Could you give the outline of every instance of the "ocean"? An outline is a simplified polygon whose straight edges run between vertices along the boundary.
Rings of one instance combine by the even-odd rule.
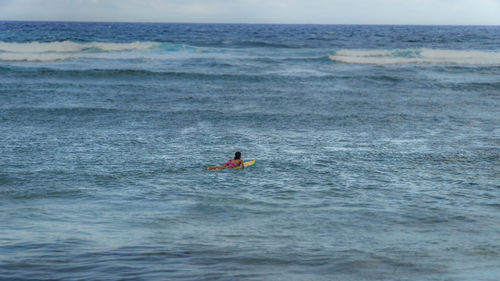
[[[34,22],[0,22],[0,280],[449,280],[498,280],[500,271],[500,26],[423,26],[199,24]],[[239,150],[244,160],[258,159],[255,165],[242,170],[206,171],[207,167],[224,163]]]

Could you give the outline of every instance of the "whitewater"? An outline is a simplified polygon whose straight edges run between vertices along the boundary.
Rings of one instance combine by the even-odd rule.
[[[500,51],[455,50],[427,49],[398,49],[394,50],[342,50],[336,51],[334,55],[328,57],[333,61],[344,62],[344,63],[384,65],[393,64],[415,64],[419,63],[436,64],[474,65],[500,65]]]
[[[108,59],[133,58],[168,59],[173,57],[166,55],[170,52],[190,51],[192,56],[204,51],[208,52],[210,48],[202,48],[181,44],[153,42],[112,43],[94,42],[81,43],[72,41],[50,42],[35,42],[26,43],[0,42],[0,61],[54,61],[71,59],[75,60],[82,59]],[[481,51],[477,50],[455,50],[418,48],[416,49],[395,49],[363,50],[350,49],[330,50],[325,50],[324,57],[328,57],[330,60],[344,63],[381,65],[394,64],[412,64],[416,63],[470,65],[500,65],[500,51],[496,50]],[[228,56],[226,52],[221,56]],[[213,52],[217,51],[211,48]]]

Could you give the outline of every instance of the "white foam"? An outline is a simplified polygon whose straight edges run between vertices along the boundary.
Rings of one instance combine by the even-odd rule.
[[[117,51],[140,50],[148,49],[162,45],[161,43],[155,42],[144,42],[122,43],[109,43],[101,42],[81,43],[70,41],[62,41],[60,42],[34,42],[22,43],[0,42],[0,52],[19,53],[68,53],[81,52],[87,50],[95,50],[103,52],[110,51]]]
[[[63,41],[59,42],[36,42],[22,43],[0,42],[0,61],[7,61],[14,62],[19,61],[38,62],[57,61],[69,59],[92,58],[105,59],[109,57],[113,58],[126,56],[130,53],[119,55],[125,51],[138,51],[145,50],[161,46],[163,43],[153,42],[114,43],[99,42],[81,43],[70,41]]]
[[[12,53],[8,53],[4,54],[0,53],[0,61],[14,62],[18,61],[19,62],[25,61],[26,62],[40,62],[57,61],[64,60],[70,58],[70,56],[65,56],[57,54],[34,54]]]
[[[500,51],[457,50],[433,49],[427,49],[406,49],[384,50],[342,50],[336,51],[334,55],[328,57],[333,61],[355,64],[392,65],[390,64],[415,64],[424,63],[447,64],[470,65],[500,65]]]

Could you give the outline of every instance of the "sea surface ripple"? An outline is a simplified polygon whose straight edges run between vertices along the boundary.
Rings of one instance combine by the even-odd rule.
[[[500,27],[288,25],[0,22],[0,280],[495,280],[500,276]],[[238,150],[246,161],[257,157],[257,164],[244,170],[206,171],[207,166],[223,163]]]

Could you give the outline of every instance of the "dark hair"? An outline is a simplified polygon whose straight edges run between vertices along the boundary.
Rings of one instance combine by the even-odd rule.
[[[241,159],[241,152],[236,152],[235,155],[235,157],[233,158],[237,159]]]

